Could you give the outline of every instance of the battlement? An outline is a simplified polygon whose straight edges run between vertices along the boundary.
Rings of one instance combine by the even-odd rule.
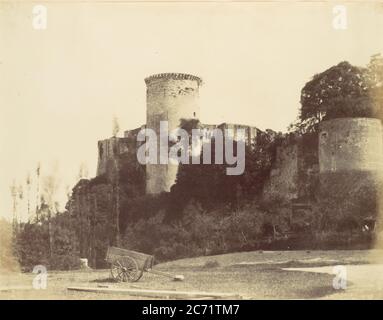
[[[166,80],[170,79],[177,80],[188,80],[197,81],[199,86],[200,85],[202,84],[202,79],[196,76],[188,74],[180,73],[162,73],[158,74],[152,75],[146,78],[145,77],[145,81],[146,85],[150,85],[153,81],[160,79],[164,79]]]

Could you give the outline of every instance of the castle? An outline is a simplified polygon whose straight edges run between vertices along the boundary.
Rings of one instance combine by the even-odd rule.
[[[283,199],[284,209],[290,207],[288,217],[292,232],[299,234],[310,230],[319,210],[319,216],[330,215],[335,217],[339,214],[354,217],[359,221],[358,225],[368,225],[372,231],[375,225],[374,206],[379,199],[374,192],[374,185],[381,177],[383,161],[383,133],[381,120],[372,118],[339,118],[320,122],[319,131],[308,134],[287,133],[282,136],[276,148],[272,166],[267,178],[263,183],[261,197],[276,204],[278,199]],[[202,82],[200,78],[191,75],[174,73],[153,75],[145,79],[147,90],[147,123],[138,128],[124,132],[124,137],[113,137],[98,142],[98,158],[97,177],[91,180],[83,179],[78,182],[66,207],[71,215],[79,218],[81,256],[89,257],[92,265],[103,265],[105,255],[104,250],[108,244],[118,244],[120,231],[126,229],[128,222],[126,207],[121,220],[120,195],[127,199],[120,190],[115,178],[116,168],[121,170],[122,163],[134,163],[137,158],[137,150],[143,142],[137,142],[137,135],[142,128],[150,128],[158,132],[160,121],[168,121],[170,130],[179,126],[181,119],[198,119],[200,114],[198,103],[199,91]],[[144,176],[132,177],[138,184],[132,197],[147,194],[157,194],[170,191],[171,186],[175,183],[178,167],[172,164],[162,165],[148,165],[141,169],[146,171]],[[233,130],[233,139],[236,139],[236,130],[241,128],[246,130],[246,143],[252,146],[258,143],[257,137],[262,137],[263,132],[255,127],[224,123],[219,125],[202,125],[206,130],[216,128]],[[320,189],[335,197],[328,203],[325,197],[315,199]],[[321,225],[320,230],[325,230],[329,226]],[[267,134],[274,133],[271,129]]]
[[[104,140],[98,142],[98,160],[97,175],[101,175],[107,173],[109,168],[113,167],[115,155],[127,153],[135,154],[138,148],[142,143],[137,141],[137,135],[140,130],[144,128],[148,128],[152,129],[159,135],[161,121],[168,121],[169,131],[179,128],[181,119],[189,120],[194,119],[198,120],[200,116],[199,97],[199,88],[203,81],[198,77],[192,75],[179,73],[164,73],[150,76],[144,80],[147,86],[146,97],[146,108],[147,120],[145,125],[135,129],[125,131],[123,138],[114,137]],[[171,186],[175,183],[176,177],[178,170],[178,166],[173,164],[146,164],[146,194],[155,194],[170,191]],[[233,139],[236,139],[238,129],[245,129],[245,140],[246,144],[251,144],[260,130],[254,127],[236,124],[223,123],[218,125],[202,125],[205,135],[212,129],[218,128],[222,130],[227,129],[232,129]]]
[[[380,173],[382,169],[383,159],[382,125],[380,120],[371,118],[341,118],[324,121],[320,124],[319,134],[314,136],[311,141],[307,141],[307,137],[297,137],[287,134],[284,143],[277,148],[276,160],[264,188],[265,197],[277,196],[289,200],[304,198],[312,185],[318,183],[320,177],[330,173],[362,171],[376,173]],[[125,131],[122,138],[113,137],[98,142],[98,160],[97,175],[105,174],[113,164],[116,155],[127,153],[135,154],[141,143],[137,141],[137,134],[143,128],[150,128],[159,134],[160,121],[168,121],[170,130],[179,127],[181,119],[199,119],[200,114],[199,99],[199,91],[202,81],[199,77],[187,74],[177,73],[164,73],[151,76],[145,79],[147,89],[146,94],[146,109],[147,119],[146,124],[136,129]],[[173,164],[147,164],[146,169],[146,194],[153,194],[170,191],[171,186],[175,183],[178,166]],[[233,124],[223,123],[219,125],[201,125],[207,129],[219,128],[224,129],[233,129],[235,139],[237,129],[242,128],[246,130],[246,144],[254,143],[256,137],[261,131],[255,127]]]

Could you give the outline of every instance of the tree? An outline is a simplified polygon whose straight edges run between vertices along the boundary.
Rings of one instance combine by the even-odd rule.
[[[10,185],[10,190],[13,203],[12,219],[13,225],[13,232],[15,236],[17,234],[18,222],[17,212],[18,196],[18,191],[15,180],[11,186]]]
[[[22,203],[22,202],[24,198],[24,193],[23,186],[20,184],[17,189],[19,201]],[[18,224],[20,224],[22,220],[21,212],[18,216]]]
[[[113,120],[113,125],[112,123],[113,128],[112,129],[112,133],[113,137],[116,137],[118,134],[120,130],[119,122],[117,117],[114,117]]]
[[[376,109],[378,110],[380,119],[383,119],[383,88],[383,56],[379,53],[371,56],[370,62],[367,67],[367,75],[369,83],[371,97]]]
[[[246,165],[243,174],[239,175],[227,175],[226,172],[227,163],[221,164],[215,164],[214,153],[212,155],[212,164],[207,165],[203,163],[203,148],[202,148],[200,164],[195,164],[191,165],[185,164],[180,164],[175,185],[171,189],[171,200],[167,209],[168,214],[165,218],[170,220],[182,216],[182,212],[188,203],[193,200],[201,204],[202,208],[206,210],[212,210],[221,206],[229,205],[232,209],[236,209],[243,204],[245,199],[251,199],[262,192],[263,186],[269,175],[270,170],[275,157],[275,149],[281,135],[269,129],[264,132],[257,132],[256,141],[251,145],[246,145],[245,152]],[[181,128],[186,129],[190,135],[192,130],[200,126],[197,120],[181,120]],[[215,150],[215,139],[211,139],[211,146],[210,150]],[[233,141],[234,150],[236,150],[236,141]]]
[[[59,186],[59,181],[56,175],[57,168],[55,164],[54,172],[51,174],[43,177],[42,186],[43,198],[47,206],[46,216],[40,218],[45,218],[48,222],[48,229],[50,249],[50,255],[52,258],[53,248],[53,237],[52,222],[52,218],[58,211],[58,203],[56,199],[57,193]]]
[[[370,90],[371,86],[368,75],[368,69],[354,66],[347,62],[342,62],[337,65],[330,68],[321,73],[314,76],[312,80],[305,84],[301,92],[301,106],[299,119],[296,128],[303,132],[317,131],[319,121],[342,117],[377,117],[378,113],[376,109],[376,105],[372,103]]]
[[[26,181],[27,199],[27,217],[28,221],[31,220],[30,213],[30,193],[32,180],[31,179],[30,173],[28,173],[26,177]]]
[[[41,164],[39,161],[36,168],[36,208],[35,212],[36,216],[36,221],[38,222],[40,217],[39,216],[39,210],[40,192],[40,178],[41,168]]]
[[[15,238],[13,237],[12,226],[9,222],[4,219],[0,218],[0,273],[4,274],[4,272],[15,271],[19,271],[18,265],[15,254]]]
[[[81,163],[79,169],[78,178],[79,180],[85,178],[85,179],[88,178],[89,174],[89,172],[86,164],[85,163]]]
[[[48,219],[54,214],[58,211],[58,204],[56,199],[57,193],[59,186],[59,181],[56,175],[52,174],[51,175],[47,175],[43,177],[42,183],[42,187],[43,197],[46,203],[49,207]]]

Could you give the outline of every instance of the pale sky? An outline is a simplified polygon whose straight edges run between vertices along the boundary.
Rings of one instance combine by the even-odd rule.
[[[57,163],[61,186],[59,199],[64,206],[63,196],[66,186],[74,187],[81,162],[87,164],[91,176],[95,175],[97,160],[97,140],[109,137],[112,132],[112,117],[118,116],[122,130],[135,128],[145,123],[145,77],[155,73],[170,72],[183,72],[199,76],[205,81],[200,93],[201,121],[205,123],[232,122],[283,131],[298,115],[300,90],[312,76],[344,60],[356,65],[366,65],[371,55],[383,51],[383,6],[372,3],[347,3],[347,30],[334,30],[332,6],[343,3],[248,3],[215,2],[205,3],[99,3],[85,2],[63,2],[45,3],[48,10],[47,30],[34,30],[32,26],[32,7],[38,3],[20,2],[0,2],[0,216],[10,217],[11,201],[9,187],[13,180],[23,183],[28,172],[34,173],[37,162],[42,161],[42,175],[50,172]]]

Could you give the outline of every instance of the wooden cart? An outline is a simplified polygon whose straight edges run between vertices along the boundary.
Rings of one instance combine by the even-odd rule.
[[[163,276],[170,278],[174,280],[182,280],[185,278],[181,275],[173,275],[155,270],[152,269],[154,262],[154,256],[130,250],[120,248],[116,247],[109,247],[107,251],[106,260],[108,262],[111,264],[111,276],[114,280],[122,282],[135,282],[139,280],[142,276],[144,271]]]

